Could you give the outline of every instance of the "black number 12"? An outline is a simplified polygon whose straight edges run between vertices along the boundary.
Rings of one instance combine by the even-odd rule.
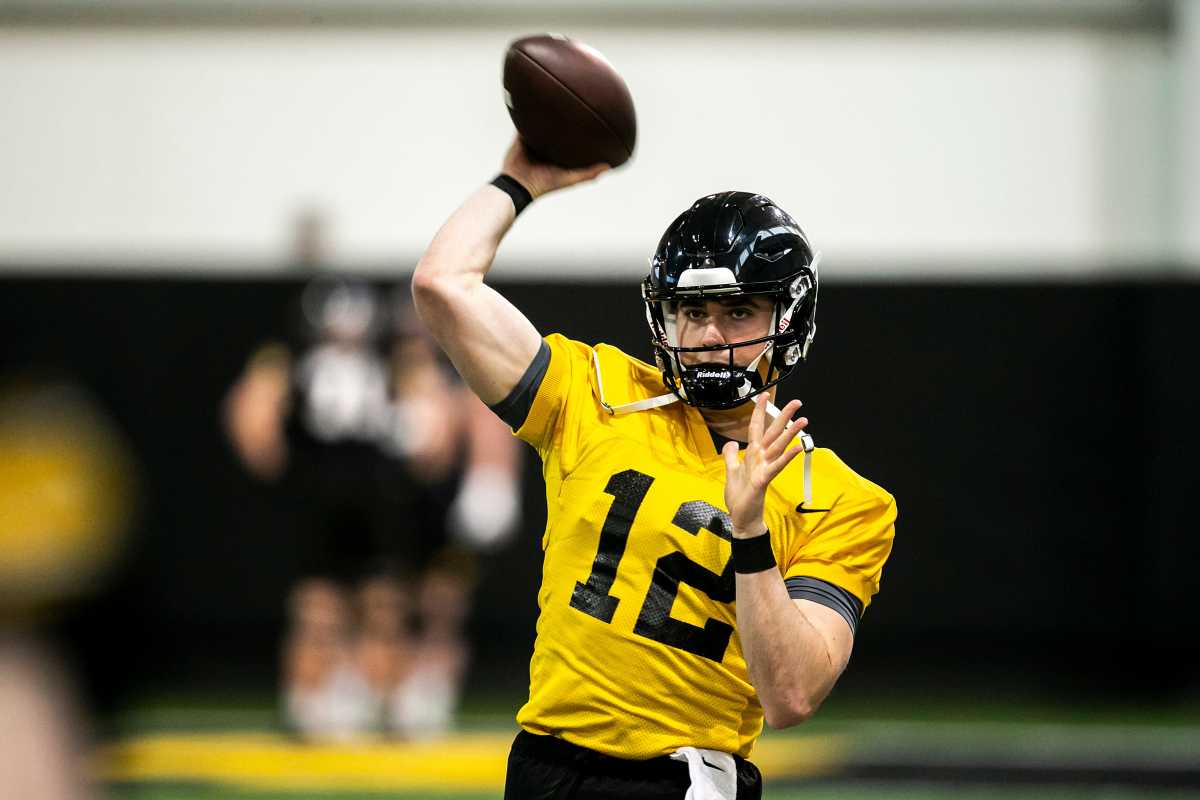
[[[651,584],[634,628],[635,633],[663,644],[719,662],[723,659],[733,628],[726,623],[710,618],[702,628],[669,616],[680,583],[699,589],[715,602],[732,602],[736,593],[731,560],[720,574],[714,573],[686,557],[683,553],[675,552],[661,557],[656,563]],[[587,582],[577,582],[570,603],[572,607],[610,624],[620,600],[610,594],[634,519],[654,479],[635,470],[626,470],[611,476],[604,491],[614,498],[600,533],[598,550]],[[728,541],[733,537],[729,515],[703,500],[682,503],[671,523],[695,536],[703,529]]]

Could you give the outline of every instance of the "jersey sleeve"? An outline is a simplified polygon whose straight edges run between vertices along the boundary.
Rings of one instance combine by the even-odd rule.
[[[878,591],[883,566],[891,552],[897,511],[894,499],[885,493],[840,499],[818,524],[808,539],[785,558],[784,579],[804,577],[815,578],[828,582],[847,591],[859,600],[864,610]]]
[[[522,425],[515,431],[515,435],[532,445],[545,460],[550,450],[571,451],[579,415],[584,413],[584,408],[594,406],[591,385],[593,365],[590,346],[553,333],[544,340],[549,352],[549,362]]]
[[[539,349],[516,386],[512,390],[502,401],[487,406],[515,432],[523,426],[547,370],[550,358],[550,348],[544,340],[540,344]]]

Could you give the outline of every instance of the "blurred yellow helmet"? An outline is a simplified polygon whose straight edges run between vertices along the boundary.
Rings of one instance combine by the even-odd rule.
[[[83,391],[68,383],[30,383],[0,386],[0,620],[26,616],[89,588],[111,563],[129,526],[133,505],[134,478],[130,453],[116,430]]]

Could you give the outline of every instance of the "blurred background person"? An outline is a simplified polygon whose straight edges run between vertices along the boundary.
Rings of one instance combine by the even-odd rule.
[[[283,710],[287,724],[305,736],[347,738],[366,731],[384,730],[407,736],[435,735],[451,726],[470,652],[463,634],[480,550],[497,546],[513,531],[519,514],[516,448],[506,428],[457,382],[413,321],[401,287],[390,298],[362,281],[320,277],[305,287],[300,300],[305,337],[298,345],[266,344],[254,354],[226,399],[225,420],[231,443],[248,470],[263,480],[281,482],[300,511],[296,542],[304,551],[301,577],[288,602],[289,624],[283,648]]]

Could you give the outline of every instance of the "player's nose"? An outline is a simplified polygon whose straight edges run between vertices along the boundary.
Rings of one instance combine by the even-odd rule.
[[[701,341],[701,346],[707,346],[722,345],[726,343],[725,338],[716,320],[711,319],[704,326]]]

